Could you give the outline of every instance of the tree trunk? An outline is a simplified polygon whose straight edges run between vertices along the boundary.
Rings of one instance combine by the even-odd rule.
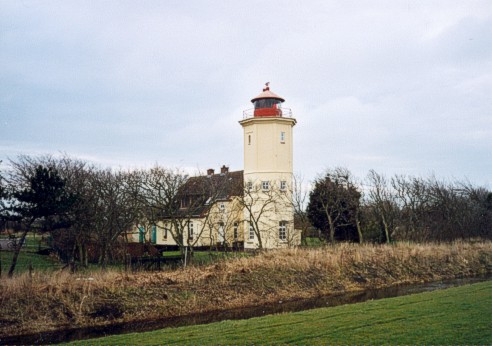
[[[77,246],[79,254],[79,261],[81,265],[84,265],[84,253],[82,245],[80,241],[77,241]]]
[[[104,242],[102,245],[101,252],[99,259],[99,265],[100,265],[102,269],[106,269],[107,259],[107,245],[105,241]]]
[[[31,224],[30,222],[29,227],[26,228],[26,229],[22,234],[19,244],[16,244],[14,255],[12,259],[12,262],[8,273],[8,277],[11,278],[12,278],[17,262],[20,251],[22,246],[24,242]]]
[[[335,226],[332,217],[327,213],[328,220],[329,226],[329,233],[330,241],[333,245],[335,242],[334,236],[335,234]]]
[[[360,222],[358,216],[356,218],[356,222],[357,230],[359,238],[359,243],[362,244],[363,242],[363,237],[362,230],[360,224]]]
[[[385,235],[386,239],[386,243],[389,243],[390,241],[389,231],[389,227],[383,214],[382,219],[382,220],[384,227]]]
[[[88,251],[86,245],[83,245],[83,249],[84,261],[84,265],[87,269],[88,265],[88,259],[89,259],[88,255]]]

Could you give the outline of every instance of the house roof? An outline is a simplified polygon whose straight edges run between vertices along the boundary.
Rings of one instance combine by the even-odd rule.
[[[191,216],[201,216],[217,201],[225,201],[234,196],[238,196],[242,195],[244,186],[243,171],[228,172],[194,177],[189,178],[179,191],[179,199],[188,201],[189,205],[181,209],[183,215]]]

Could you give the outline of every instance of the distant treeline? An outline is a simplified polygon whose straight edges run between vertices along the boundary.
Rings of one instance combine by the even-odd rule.
[[[98,167],[88,162],[65,156],[59,158],[47,155],[39,157],[21,156],[0,165],[0,219],[2,229],[19,230],[23,239],[29,231],[47,234],[53,248],[63,261],[86,265],[90,262],[98,263],[102,266],[125,258],[128,233],[139,225],[155,225],[163,215],[175,215],[176,219],[189,217],[180,210],[180,190],[189,177],[178,169],[170,169],[157,166],[149,169],[114,170]],[[346,168],[334,168],[326,171],[313,182],[312,189],[308,191],[296,176],[292,183],[292,191],[296,228],[302,229],[305,243],[308,235],[317,235],[322,241],[385,242],[406,240],[419,242],[434,241],[452,241],[457,239],[492,238],[492,193],[484,187],[477,187],[466,181],[445,182],[434,177],[426,178],[398,175],[388,178],[371,170],[364,180],[355,179]],[[177,227],[181,231],[170,234],[181,247],[186,229]],[[10,272],[15,269],[16,253]]]
[[[434,177],[425,178],[412,176],[398,175],[388,178],[383,175],[371,170],[364,180],[357,180],[346,168],[336,168],[327,171],[315,180],[312,191],[309,192],[309,201],[306,212],[307,220],[321,232],[321,237],[330,241],[343,240],[381,242],[388,242],[396,240],[414,241],[416,242],[466,240],[475,238],[492,239],[492,192],[483,187],[478,187],[465,180],[448,182]]]

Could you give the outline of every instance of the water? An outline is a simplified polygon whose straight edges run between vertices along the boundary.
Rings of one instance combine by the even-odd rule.
[[[119,323],[107,326],[79,328],[11,337],[0,338],[0,344],[44,344],[68,342],[75,340],[95,338],[110,335],[149,331],[166,328],[210,323],[225,320],[245,319],[272,314],[300,311],[323,307],[331,307],[346,304],[351,304],[371,300],[395,297],[417,293],[442,289],[485,281],[492,279],[492,275],[478,277],[453,279],[420,284],[404,285],[358,292],[352,292],[308,299],[284,302],[280,301],[274,304],[221,311],[216,311],[183,316],[144,321]]]

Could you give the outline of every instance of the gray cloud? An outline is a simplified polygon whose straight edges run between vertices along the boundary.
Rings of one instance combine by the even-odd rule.
[[[42,2],[0,2],[0,159],[20,153],[65,152],[112,165],[135,166],[158,163],[205,169],[227,162],[234,169],[242,169],[242,133],[237,121],[266,81],[272,82],[272,89],[286,98],[298,121],[295,131],[295,170],[310,178],[328,166],[344,165],[361,177],[371,168],[388,174],[399,173],[467,177],[478,183],[491,185],[492,119],[492,5],[488,1],[398,2],[391,1],[351,2],[320,1],[298,2],[199,2],[80,2],[50,1]]]

